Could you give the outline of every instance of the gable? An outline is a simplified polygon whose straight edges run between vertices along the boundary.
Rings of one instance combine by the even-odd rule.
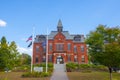
[[[54,40],[62,41],[66,39],[64,35],[60,32],[59,32],[54,36]]]

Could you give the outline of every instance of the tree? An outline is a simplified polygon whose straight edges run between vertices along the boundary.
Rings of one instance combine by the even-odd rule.
[[[16,43],[13,41],[9,44],[4,36],[1,38],[0,45],[0,69],[2,70],[6,68],[11,69],[17,66],[18,66],[18,65],[19,61],[18,63],[19,57],[18,58],[19,53],[20,52],[18,52]]]
[[[0,51],[0,69],[2,69],[3,71],[4,68],[9,66],[9,59],[8,59],[10,55],[9,52],[7,41],[5,37],[4,36],[1,38]]]
[[[89,53],[91,56],[91,61],[96,64],[101,64],[107,66],[109,70],[110,74],[110,80],[112,80],[112,68],[114,67],[118,67],[120,65],[119,60],[120,62],[120,29],[117,27],[112,28],[108,27],[107,27],[104,25],[99,25],[96,29],[95,31],[92,31],[87,35],[86,42],[89,46]]]
[[[31,63],[31,56],[25,53],[23,53],[20,55],[20,59],[21,65],[30,65]]]
[[[19,55],[20,55],[17,49],[17,46],[15,42],[13,41],[12,41],[9,46],[10,58],[10,62],[11,60],[10,64],[14,67],[17,67],[18,66],[20,62],[19,61]]]

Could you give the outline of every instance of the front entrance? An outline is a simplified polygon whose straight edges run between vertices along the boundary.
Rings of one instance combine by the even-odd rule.
[[[57,64],[63,64],[64,63],[63,58],[62,56],[57,56],[56,61]]]

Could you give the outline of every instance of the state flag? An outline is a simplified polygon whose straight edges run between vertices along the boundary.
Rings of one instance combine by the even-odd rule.
[[[32,40],[28,46],[29,48],[32,44]]]

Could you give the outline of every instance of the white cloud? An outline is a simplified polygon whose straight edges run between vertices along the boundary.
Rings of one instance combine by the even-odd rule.
[[[5,27],[7,23],[4,21],[0,19],[0,27]]]
[[[30,55],[32,54],[32,48],[26,48],[18,46],[17,45],[18,52],[22,53],[26,53]]]

